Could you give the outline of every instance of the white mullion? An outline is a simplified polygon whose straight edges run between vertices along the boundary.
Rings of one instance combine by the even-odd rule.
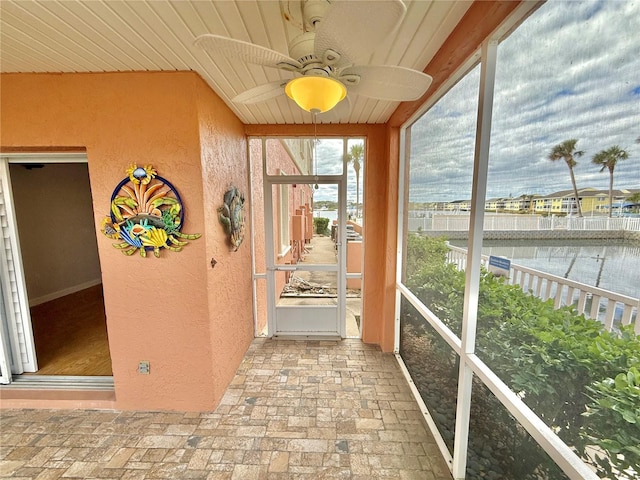
[[[308,175],[268,175],[264,178],[273,184],[339,184],[343,178],[342,176],[317,176],[319,177]]]
[[[418,312],[429,325],[435,330],[442,340],[446,341],[449,346],[455,353],[459,355],[462,348],[461,343],[457,336],[410,291],[407,287],[402,284],[397,284],[396,287],[402,295]]]
[[[471,401],[473,372],[467,360],[468,355],[474,354],[477,328],[477,320],[483,233],[484,208],[486,196],[493,99],[498,40],[489,40],[482,43],[480,85],[475,146],[468,256],[465,279],[465,291],[461,340],[462,342],[456,411],[456,418],[453,465],[453,478],[464,479],[466,469]]]
[[[595,480],[599,478],[588,465],[583,462],[570,447],[565,444],[533,411],[479,358],[474,354],[467,357],[468,363],[474,372],[497,398],[501,403],[527,431],[563,471],[569,478],[577,480]]]
[[[252,299],[253,309],[254,331],[254,337],[258,337],[258,306],[257,291],[258,293],[257,282],[258,278],[265,278],[263,273],[261,277],[256,273],[255,248],[255,212],[252,195],[254,183],[253,180],[253,170],[251,154],[251,144],[252,138],[248,138],[246,143],[247,161],[248,192],[246,196],[250,209],[249,233],[250,237],[251,264],[252,278]]]
[[[396,353],[395,356],[397,362],[409,386],[415,400],[419,407],[425,421],[445,461],[450,470],[452,463],[452,458],[447,445],[440,432],[431,414],[431,412],[428,406],[423,399],[420,392],[412,378],[408,368],[400,354]]]
[[[338,264],[295,264],[296,271],[319,271],[338,272]]]
[[[262,136],[261,140],[263,180],[264,217],[265,239],[265,247],[267,282],[268,329],[268,336],[272,337],[275,331],[276,306],[275,303],[275,253],[273,225],[272,183],[268,179],[266,172],[267,168],[267,151],[266,138]]]
[[[398,199],[397,208],[398,214],[397,228],[396,269],[396,286],[401,285],[404,266],[404,247],[405,217],[405,206],[407,167],[407,161],[410,157],[411,127],[400,129],[399,141],[398,194]],[[400,350],[400,337],[401,293],[400,289],[396,287],[395,302],[394,335],[394,353],[399,354]]]
[[[347,160],[348,156],[348,138],[342,137],[343,147],[343,168],[338,190],[339,199],[338,206],[338,226],[339,230],[338,239],[338,258],[339,270],[337,284],[338,282],[338,304],[339,326],[340,336],[346,339],[346,266],[347,244],[348,240],[346,234],[346,221],[345,217],[347,200],[347,170],[348,164]]]

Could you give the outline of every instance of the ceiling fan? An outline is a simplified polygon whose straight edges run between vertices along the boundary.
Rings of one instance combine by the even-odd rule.
[[[390,65],[364,65],[373,52],[400,24],[406,13],[406,8],[402,0],[351,1],[329,0],[301,0],[303,32],[288,43],[289,55],[258,45],[218,35],[205,34],[196,38],[195,45],[213,53],[218,53],[250,63],[276,68],[293,73],[295,78],[260,85],[243,92],[233,98],[233,102],[251,104],[269,100],[285,93],[304,109],[313,113],[321,113],[331,109],[349,93],[385,101],[407,101],[419,99],[431,84],[432,78],[422,72],[408,68]],[[316,103],[309,100],[309,96],[316,97]]]

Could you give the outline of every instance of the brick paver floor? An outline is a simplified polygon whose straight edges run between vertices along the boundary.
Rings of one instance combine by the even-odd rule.
[[[41,479],[95,478],[124,480],[164,478],[175,479],[322,479],[326,478],[451,480],[451,476],[432,437],[424,427],[419,410],[393,356],[356,340],[332,341],[298,341],[255,339],[215,412],[195,413],[173,412],[133,412],[82,410],[0,410],[0,478]]]

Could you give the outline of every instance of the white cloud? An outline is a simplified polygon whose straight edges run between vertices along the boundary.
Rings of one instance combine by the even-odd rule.
[[[341,175],[343,171],[343,150],[344,148],[342,139],[320,139],[317,144],[316,151],[318,168],[317,171],[318,175]],[[316,201],[321,200],[338,201],[338,192],[337,185],[320,185],[320,188],[314,191],[314,198]],[[356,189],[356,176],[352,164],[347,164],[347,186],[346,184],[347,203],[355,202],[357,198]],[[360,177],[360,202],[363,202],[363,186],[364,174],[366,167],[366,159],[361,160]],[[347,143],[347,150],[353,145],[357,143],[362,143],[362,140],[349,139]]]
[[[608,188],[608,174],[599,172],[599,167],[591,164],[591,157],[601,150],[616,144],[627,150],[631,157],[616,166],[615,187],[640,188],[640,145],[633,142],[640,136],[640,34],[640,1],[550,1],[538,9],[499,46],[487,197],[537,193],[546,193],[571,187],[565,162],[551,163],[546,157],[554,145],[570,138],[578,139],[578,148],[586,152],[574,169],[578,187]],[[479,72],[478,67],[453,89],[413,127],[410,198],[417,201],[470,198]]]

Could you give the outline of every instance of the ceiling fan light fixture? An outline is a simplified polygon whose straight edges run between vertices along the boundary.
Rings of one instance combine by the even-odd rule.
[[[346,97],[346,87],[340,82],[334,79],[328,77],[308,76],[302,76],[294,79],[288,82],[285,88],[285,91],[288,97],[295,101],[297,105],[304,110],[310,112],[315,111],[322,113],[330,110]]]

